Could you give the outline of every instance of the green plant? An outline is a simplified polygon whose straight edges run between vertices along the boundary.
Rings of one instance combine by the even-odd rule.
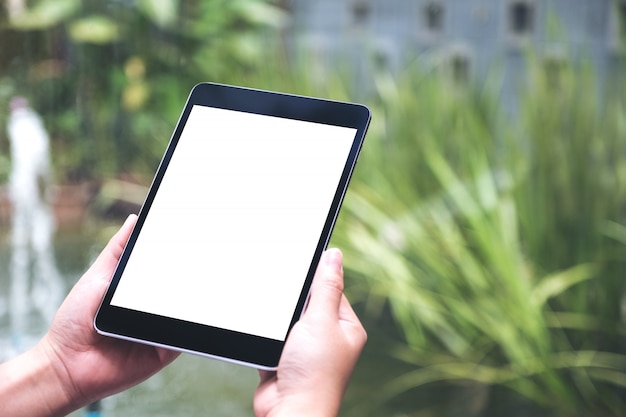
[[[247,68],[262,57],[265,37],[274,33],[284,24],[285,14],[269,0],[215,0],[207,1],[153,0],[115,1],[40,0],[32,2],[7,2],[5,19],[0,21],[0,35],[4,43],[0,55],[0,76],[4,90],[11,90],[11,94],[27,96],[37,111],[43,115],[52,137],[52,154],[59,181],[64,182],[106,178],[123,173],[150,177],[158,163],[186,97],[193,85],[202,81],[232,82],[233,68]]]
[[[521,122],[514,127],[496,110],[489,90],[461,89],[440,78],[412,72],[378,90],[373,124],[332,242],[344,249],[352,297],[364,303],[368,318],[382,316],[387,309],[401,330],[403,342],[390,348],[390,354],[411,369],[387,383],[379,391],[378,401],[389,400],[408,390],[438,382],[504,386],[557,415],[619,415],[625,404],[619,394],[626,386],[626,357],[623,353],[625,328],[619,311],[624,299],[623,273],[626,261],[624,235],[626,149],[623,99],[605,104],[601,110],[590,95],[597,94],[589,74],[563,66],[558,85],[550,82],[540,63],[531,62],[532,81],[522,102]]]

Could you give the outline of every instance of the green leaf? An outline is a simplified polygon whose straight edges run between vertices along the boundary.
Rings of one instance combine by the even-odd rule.
[[[103,44],[110,43],[119,39],[120,35],[120,31],[118,25],[113,21],[105,16],[94,15],[75,21],[69,28],[69,33],[73,40],[80,42],[98,44]]]
[[[10,22],[11,27],[20,30],[38,30],[52,27],[62,22],[71,16],[79,9],[80,5],[79,0],[43,0],[38,2],[32,7],[26,11],[13,17]]]
[[[266,2],[257,0],[247,0],[234,3],[239,12],[248,22],[256,24],[265,25],[270,27],[279,28],[283,27],[286,23],[288,19],[287,14],[281,10],[281,9]]]
[[[179,0],[138,0],[137,5],[138,9],[157,25],[161,27],[171,27],[177,21],[179,6]]]
[[[594,277],[597,269],[594,264],[582,264],[548,276],[541,280],[533,290],[532,295],[533,303],[538,306],[542,305],[550,298],[557,296],[576,284]]]
[[[606,220],[601,227],[602,232],[607,236],[623,244],[626,244],[626,226],[623,225],[616,222]]]

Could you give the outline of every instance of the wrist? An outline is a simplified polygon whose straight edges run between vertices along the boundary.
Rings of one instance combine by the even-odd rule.
[[[52,361],[51,356],[46,352],[46,348],[40,344],[28,351],[0,365],[0,400],[3,410],[2,414],[10,417],[25,416],[63,416],[74,410],[72,399],[68,393],[66,382],[58,373],[58,369]]]

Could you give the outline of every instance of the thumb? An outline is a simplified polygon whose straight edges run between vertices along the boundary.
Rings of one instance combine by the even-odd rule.
[[[344,288],[343,271],[343,256],[340,249],[332,248],[325,251],[318,265],[316,273],[313,280],[309,303],[305,315],[325,317],[335,320],[338,318]]]
[[[122,226],[109,241],[95,261],[91,266],[85,276],[91,276],[95,279],[103,279],[108,282],[111,278],[112,273],[116,266],[137,220],[137,215],[131,214],[126,220]]]

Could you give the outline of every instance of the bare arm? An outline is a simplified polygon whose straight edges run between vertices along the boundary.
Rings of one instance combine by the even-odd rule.
[[[136,219],[133,215],[109,242],[99,257],[74,287],[57,313],[49,331],[36,347],[0,366],[0,402],[3,416],[14,417],[63,416],[96,400],[128,388],[144,380],[174,360],[178,353],[145,345],[100,336],[94,331],[92,320]],[[366,333],[343,294],[342,254],[337,250],[329,250],[324,256],[317,271],[308,308],[289,336],[277,372],[261,372],[261,381],[254,398],[255,413],[260,417],[279,416],[336,416],[349,378],[366,340]]]
[[[94,263],[73,288],[58,311],[48,332],[34,348],[0,366],[0,402],[3,416],[61,416],[101,398],[123,390],[144,380],[175,359],[179,353],[97,335],[93,327],[93,318],[110,280],[116,265],[136,220],[136,216],[131,216],[116,235],[112,238]]]

